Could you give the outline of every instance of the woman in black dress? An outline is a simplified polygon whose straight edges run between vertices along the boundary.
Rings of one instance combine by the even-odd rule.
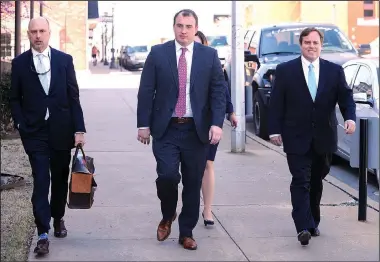
[[[213,200],[214,194],[214,185],[215,181],[214,166],[214,162],[218,144],[214,145],[209,144],[209,152],[207,158],[207,162],[202,183],[202,193],[204,205],[204,209],[202,213],[203,218],[205,226],[214,224],[212,217],[212,212],[211,208]],[[231,99],[228,88],[228,85],[226,85],[226,110],[227,118],[231,123],[231,124],[235,129],[237,125],[237,119],[234,113],[233,105]],[[204,34],[199,30],[196,34],[195,41],[205,45],[208,45],[207,39]]]

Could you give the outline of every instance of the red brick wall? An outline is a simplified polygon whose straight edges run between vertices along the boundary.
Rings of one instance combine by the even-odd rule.
[[[352,42],[358,44],[356,45],[363,44],[367,44],[379,37],[379,24],[377,21],[377,25],[358,25],[358,19],[364,18],[364,5],[363,1],[348,1],[348,14],[349,12],[348,20],[348,36]],[[374,3],[374,19],[379,19],[377,8],[379,7],[377,1],[373,1]]]
[[[75,68],[78,70],[87,69],[86,47],[87,48],[86,42],[87,32],[87,1],[48,1],[47,3],[49,8],[44,8],[44,14],[50,21],[52,32],[51,42],[53,47],[54,47],[73,56]]]

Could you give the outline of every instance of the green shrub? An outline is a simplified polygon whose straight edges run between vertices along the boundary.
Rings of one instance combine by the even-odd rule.
[[[2,72],[1,74],[0,85],[1,109],[1,121],[0,125],[1,123],[0,129],[1,127],[1,133],[5,133],[13,130],[13,122],[11,116],[10,103],[10,99],[11,77],[11,73],[9,72]]]

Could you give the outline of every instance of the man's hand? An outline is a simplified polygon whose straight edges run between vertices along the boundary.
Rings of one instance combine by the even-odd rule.
[[[211,126],[210,130],[209,131],[209,139],[211,144],[217,144],[221,140],[223,131],[222,130],[220,127],[216,126]]]
[[[138,133],[137,140],[144,144],[149,145],[150,143],[150,130],[149,128],[145,128],[143,129],[138,129]]]
[[[236,128],[238,123],[237,117],[236,117],[235,113],[232,113],[230,116],[230,120],[229,118],[232,127]]]
[[[85,143],[84,133],[76,133],[75,136],[75,146],[78,146],[76,145],[81,144],[83,147]]]
[[[356,126],[355,122],[351,120],[346,120],[348,121],[345,121],[344,127],[346,134],[353,134],[355,132]]]
[[[281,146],[282,144],[282,139],[281,135],[276,135],[272,137],[270,137],[270,142],[275,145],[277,146]]]

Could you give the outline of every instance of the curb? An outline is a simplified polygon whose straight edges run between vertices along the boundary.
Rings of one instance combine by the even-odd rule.
[[[325,181],[343,192],[356,201],[358,201],[359,196],[359,192],[342,182],[335,178],[331,176],[327,176],[324,180]],[[280,147],[273,145],[273,144],[258,137],[252,133],[246,130],[246,137],[260,144],[265,147],[278,153],[285,157],[286,157],[286,155],[283,151],[282,147]],[[379,203],[367,197],[367,207],[368,207],[378,212],[379,212]],[[230,123],[226,119],[225,123],[229,128],[231,127]]]

